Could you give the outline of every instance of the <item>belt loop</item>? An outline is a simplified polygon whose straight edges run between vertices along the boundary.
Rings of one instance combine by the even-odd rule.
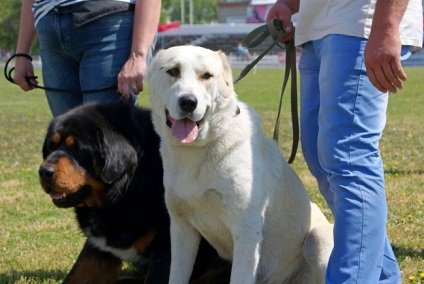
[[[57,6],[54,6],[56,7],[52,7],[54,8],[50,10],[50,12],[55,14],[59,14],[59,10]]]
[[[73,14],[74,11],[73,6],[75,4],[72,4],[68,6],[56,6],[52,9],[49,11],[55,14],[64,15],[68,15]]]

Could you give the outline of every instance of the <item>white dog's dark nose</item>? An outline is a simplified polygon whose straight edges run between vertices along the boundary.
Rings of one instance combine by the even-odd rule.
[[[196,97],[192,95],[186,95],[188,96],[184,96],[179,99],[179,105],[181,109],[187,113],[189,113],[193,112],[196,108],[198,103]]]

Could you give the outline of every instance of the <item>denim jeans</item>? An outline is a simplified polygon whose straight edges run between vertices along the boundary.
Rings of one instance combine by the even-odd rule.
[[[117,76],[130,53],[133,25],[133,11],[123,11],[103,17],[79,27],[74,26],[72,13],[50,12],[41,19],[36,28],[39,40],[42,65],[43,82],[46,87],[68,90],[94,90],[114,86],[104,91],[93,93],[83,93],[46,91],[47,100],[52,113],[55,117],[79,105],[96,101],[111,101],[121,99],[121,95],[117,92]],[[136,96],[132,96],[134,102]]]
[[[369,81],[364,64],[364,49],[367,41],[361,38],[339,35],[330,35],[320,39],[306,43],[303,47],[299,64],[301,96],[301,111],[300,115],[302,148],[305,159],[311,172],[317,180],[320,191],[331,209],[335,219],[334,236],[334,248],[330,257],[325,283],[388,283],[393,284],[400,283],[400,271],[386,233],[387,207],[385,192],[383,164],[379,149],[379,141],[385,126],[388,95],[377,90]]]

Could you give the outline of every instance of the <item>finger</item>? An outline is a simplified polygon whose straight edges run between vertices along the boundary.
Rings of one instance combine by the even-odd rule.
[[[392,93],[396,93],[397,92],[397,88],[391,83],[384,73],[381,75],[377,76],[378,80],[380,84],[385,90],[385,92],[389,92],[388,91]]]
[[[31,90],[31,88],[28,83],[25,79],[26,78],[20,77],[16,77],[14,80],[15,82],[22,90],[27,91]]]
[[[397,89],[402,89],[403,85],[402,83],[396,75],[393,69],[393,66],[389,62],[382,65],[382,68],[384,75],[380,75],[381,77],[379,78],[380,84],[384,85],[390,92],[395,93],[396,93]]]
[[[384,91],[385,92],[389,91],[392,92],[396,92],[396,89],[389,81],[386,76],[386,74],[382,68],[383,67],[379,67],[376,69],[374,69],[375,73],[376,79],[379,85],[381,85]]]
[[[30,89],[31,90],[37,87],[38,83],[37,76],[32,76],[34,75],[30,76],[29,76],[25,78],[25,80]],[[29,81],[28,79],[29,77]]]
[[[389,74],[386,74],[387,81],[397,90],[397,89],[401,89],[403,88],[403,84],[399,79],[393,72],[392,69]],[[392,92],[394,91],[392,90],[391,90]]]
[[[282,26],[285,32],[285,33],[289,33],[293,32],[294,28],[293,29],[293,24],[290,19],[283,18],[281,21],[282,22]]]
[[[286,42],[293,39],[294,37],[294,30],[291,32],[286,32],[284,36],[281,41],[285,43]]]
[[[138,96],[140,92],[139,89],[136,84],[130,84],[130,86],[129,84],[127,88],[128,90],[128,96],[124,96],[125,99],[128,99],[133,98]]]
[[[138,94],[140,92],[138,86],[134,84],[132,84],[131,86],[130,84],[129,91],[130,92],[132,92],[134,94]]]
[[[407,76],[402,67],[400,60],[396,60],[391,62],[393,72],[396,77],[403,81],[405,81],[407,80]]]
[[[144,88],[143,80],[139,81],[141,80],[137,80],[137,87],[139,92],[142,92]]]
[[[292,23],[290,19],[283,19],[282,21],[281,19],[283,29],[284,31],[284,35],[282,39],[279,41],[284,43],[290,40],[294,37],[294,28]]]
[[[142,80],[138,80],[134,83],[130,84],[130,89],[133,93],[138,95],[139,93],[143,91],[143,82]]]
[[[381,85],[389,91],[393,93],[396,93],[398,89],[401,89],[403,85],[402,84],[402,83],[397,77],[394,73],[390,65],[386,64],[387,65],[382,66],[382,71],[377,77]]]
[[[129,99],[130,95],[129,93],[129,89],[127,84],[119,83],[118,84],[118,91],[125,99]]]
[[[374,70],[375,69],[368,69],[367,73],[368,75],[368,77],[372,84],[380,91],[384,93],[386,93],[388,90],[382,85],[380,83]]]
[[[30,82],[34,85],[38,85],[38,83],[39,83],[37,79],[33,78],[35,79],[31,79]],[[36,87],[31,86],[32,88],[32,89]]]

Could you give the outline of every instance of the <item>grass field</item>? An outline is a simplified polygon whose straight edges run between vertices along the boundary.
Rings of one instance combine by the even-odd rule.
[[[9,83],[2,77],[0,81],[0,265],[0,283],[60,283],[73,264],[82,246],[84,239],[77,227],[72,210],[57,209],[39,187],[37,171],[41,160],[41,148],[47,125],[51,117],[43,92],[38,90],[27,93],[22,92],[18,87]],[[402,91],[390,97],[387,126],[381,144],[381,149],[385,163],[389,212],[388,232],[402,271],[402,283],[424,283],[424,124],[424,68],[406,68],[409,79]],[[250,74],[236,85],[236,89],[240,99],[247,102],[261,114],[264,130],[268,137],[272,137],[283,73],[282,69],[258,69],[256,75]],[[330,213],[317,189],[314,179],[310,176],[300,149],[293,166],[307,187],[311,196],[331,219]],[[280,133],[280,144],[282,152],[288,155],[291,145],[291,129],[288,96],[286,96]],[[149,105],[147,93],[143,92],[138,104],[145,106]],[[126,266],[126,271],[132,269]]]

